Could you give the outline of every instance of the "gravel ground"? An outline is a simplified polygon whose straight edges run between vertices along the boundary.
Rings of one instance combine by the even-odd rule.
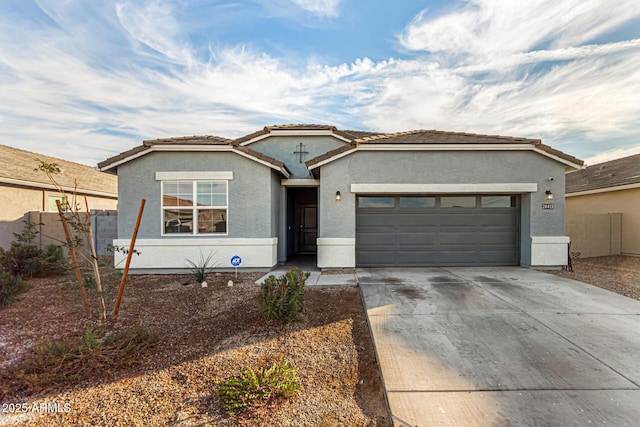
[[[635,299],[640,300],[640,257],[626,256],[607,256],[573,260],[573,272],[565,270],[551,272],[551,273],[594,285],[620,294]]]
[[[189,276],[133,276],[126,289],[118,320],[109,322],[110,330],[119,330],[138,324],[158,334],[160,341],[152,353],[134,367],[64,389],[53,390],[36,395],[10,396],[0,394],[0,400],[6,412],[11,404],[26,405],[27,413],[0,413],[0,425],[59,426],[206,426],[210,425],[345,426],[391,426],[364,310],[357,287],[306,289],[307,309],[304,322],[287,325],[276,324],[265,321],[254,298],[258,274],[209,276],[207,289],[189,282]],[[30,289],[12,306],[0,309],[0,369],[18,362],[32,346],[66,336],[82,334],[87,325],[99,326],[99,321],[84,321],[82,306],[71,274],[62,278],[32,280]],[[259,367],[282,356],[297,367],[301,385],[298,395],[267,411],[263,419],[244,420],[227,415],[216,392],[216,383],[237,374],[243,367]],[[91,299],[96,313],[97,297],[91,292]],[[228,279],[235,282],[231,288],[227,286]],[[113,287],[109,299],[113,308]]]

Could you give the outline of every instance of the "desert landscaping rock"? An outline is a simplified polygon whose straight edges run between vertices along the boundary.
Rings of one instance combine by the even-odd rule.
[[[159,341],[150,355],[131,368],[103,378],[96,378],[69,388],[53,390],[35,395],[2,396],[2,403],[23,403],[30,407],[68,408],[70,410],[1,414],[0,425],[59,426],[143,426],[267,425],[288,426],[391,426],[364,311],[357,287],[307,289],[305,321],[287,325],[266,322],[254,297],[259,288],[254,283],[261,273],[246,273],[237,278],[230,274],[209,275],[206,288],[194,282],[184,286],[188,276],[132,276],[126,288],[118,319],[109,323],[110,330],[121,330],[138,324],[158,335]],[[86,326],[100,327],[100,321],[83,319],[83,311],[72,276],[59,278],[30,280],[32,287],[13,305],[0,310],[0,368],[16,363],[36,344],[64,337],[82,334]],[[242,368],[263,366],[281,357],[298,366],[301,387],[298,395],[272,408],[262,408],[253,419],[228,416],[216,391],[218,382],[237,374]],[[108,282],[118,283],[113,276]],[[233,279],[233,287],[226,286]]]
[[[591,284],[634,299],[640,300],[640,257],[617,255],[619,256],[610,256],[579,259],[573,259],[573,272],[565,270],[549,272],[554,274]]]

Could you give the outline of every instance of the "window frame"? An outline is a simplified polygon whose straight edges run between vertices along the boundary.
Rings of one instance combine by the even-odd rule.
[[[229,233],[229,189],[228,180],[220,179],[167,179],[161,181],[160,191],[161,201],[160,205],[161,213],[161,236],[174,237],[209,236],[227,236]],[[178,184],[190,183],[192,189],[191,194],[192,206],[164,206],[165,186],[167,183]],[[203,210],[224,210],[226,214],[225,225],[225,232],[198,232],[198,212]],[[225,189],[225,205],[198,205],[198,183],[208,183],[223,184]],[[192,218],[192,229],[190,233],[167,233],[166,228],[165,211],[170,210],[190,211]]]

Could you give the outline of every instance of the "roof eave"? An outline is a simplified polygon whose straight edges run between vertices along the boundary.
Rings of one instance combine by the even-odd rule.
[[[232,152],[264,165],[281,173],[284,177],[288,178],[292,175],[283,163],[279,162],[272,158],[264,156],[247,148],[235,146],[228,144],[192,144],[194,145],[165,143],[159,144],[149,144],[147,141],[146,145],[140,146],[98,164],[98,170],[105,172],[117,174],[117,167],[121,165],[153,152],[175,152],[179,151],[188,152]],[[124,154],[131,153],[128,155]]]

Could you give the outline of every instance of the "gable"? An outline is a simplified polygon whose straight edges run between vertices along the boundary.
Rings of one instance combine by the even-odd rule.
[[[210,153],[233,153],[249,159],[277,171],[286,178],[290,178],[290,173],[284,164],[276,159],[242,146],[235,146],[231,144],[232,140],[214,136],[206,135],[202,136],[183,137],[148,140],[143,141],[143,145],[124,152],[110,158],[97,164],[100,171],[116,173],[118,166],[128,163],[137,159],[155,152]]]
[[[359,151],[515,151],[532,151],[565,165],[566,169],[581,169],[583,164],[581,160],[543,144],[539,139],[534,139],[452,132],[447,132],[431,130],[416,130],[414,131],[400,132],[393,134],[381,134],[364,136],[354,139],[350,145],[341,147],[310,160],[306,164],[310,171],[317,177],[321,166]]]
[[[282,162],[291,173],[291,178],[296,179],[306,179],[312,177],[310,172],[306,165],[306,161],[334,150],[346,146],[350,145],[343,140],[330,135],[311,135],[306,133],[295,135],[270,135],[254,142],[249,146],[252,150],[270,157],[278,159]]]

